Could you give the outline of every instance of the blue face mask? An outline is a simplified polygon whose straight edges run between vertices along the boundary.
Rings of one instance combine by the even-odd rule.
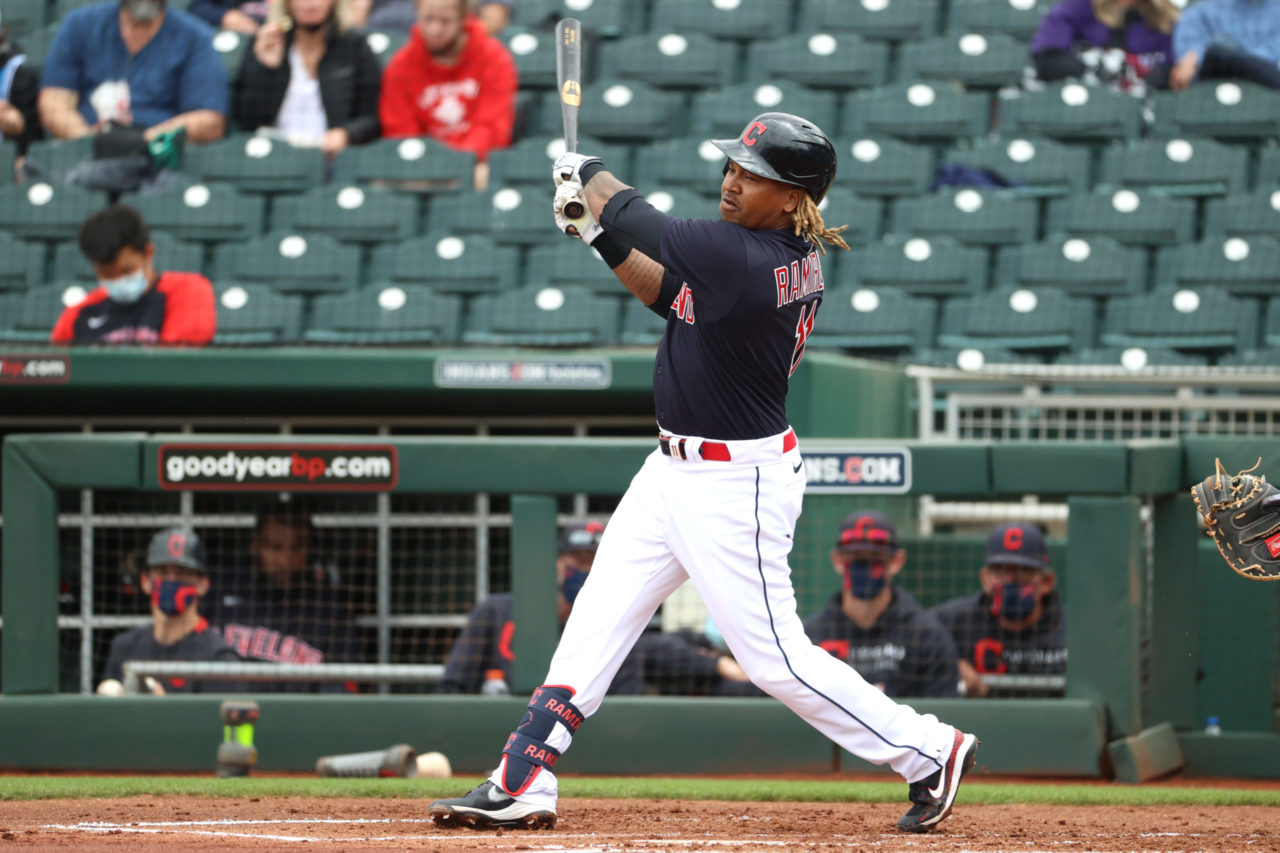
[[[863,560],[856,559],[850,561],[845,568],[845,586],[856,598],[867,600],[874,598],[883,590],[887,582],[887,564],[882,561]]]
[[[1016,622],[1024,620],[1030,616],[1038,604],[1037,588],[1036,584],[1020,584],[1016,582],[1008,582],[996,588],[992,596],[991,614]]]
[[[152,604],[167,615],[174,616],[181,615],[187,611],[198,594],[197,585],[172,579],[164,579],[157,584],[153,583],[152,598]]]
[[[568,568],[561,586],[561,592],[567,602],[572,606],[581,590],[587,578],[588,572],[584,572],[573,568]]]
[[[139,270],[133,273],[114,279],[101,280],[101,284],[106,290],[110,299],[115,302],[123,304],[129,304],[136,303],[148,289],[148,281],[143,271]]]

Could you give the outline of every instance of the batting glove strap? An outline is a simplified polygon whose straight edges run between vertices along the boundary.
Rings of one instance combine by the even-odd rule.
[[[553,181],[557,187],[566,182],[571,182],[581,184],[585,183],[582,173],[582,167],[593,162],[603,165],[600,158],[573,152],[566,152],[557,158],[553,166]]]

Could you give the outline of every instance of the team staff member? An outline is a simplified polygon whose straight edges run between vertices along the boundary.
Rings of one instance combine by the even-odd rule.
[[[1056,576],[1049,566],[1047,548],[1041,529],[1027,522],[997,525],[989,534],[986,560],[980,571],[981,592],[943,603],[930,611],[951,633],[960,656],[959,669],[968,696],[988,696],[993,690],[983,677],[993,674],[1030,675],[1060,675],[1065,672],[1067,657],[1064,613],[1056,587]]]
[[[714,142],[728,158],[721,187],[720,221],[668,218],[604,168],[599,158],[567,153],[554,164],[556,225],[592,244],[628,290],[668,322],[654,362],[654,392],[660,443],[633,479],[602,540],[597,559],[561,637],[547,676],[487,781],[463,797],[437,801],[428,808],[438,826],[554,826],[558,788],[553,769],[575,732],[601,705],[605,689],[659,604],[684,581],[691,578],[734,657],[752,680],[842,747],[874,763],[889,764],[910,783],[911,808],[897,824],[904,831],[926,832],[949,814],[962,775],[975,760],[976,738],[892,700],[807,638],[798,614],[787,561],[806,481],[795,434],[788,425],[784,404],[789,378],[802,358],[824,290],[819,241],[848,248],[836,229],[826,227],[817,209],[835,175],[836,150],[821,129],[797,116],[766,112],[748,123],[739,138]],[[567,201],[584,196],[590,213],[570,223],[562,212]]]
[[[807,618],[803,624],[810,639],[854,668],[863,678],[890,696],[955,697],[958,679],[955,645],[944,627],[932,616],[925,613],[910,593],[892,584],[906,563],[906,551],[900,548],[895,526],[882,512],[861,511],[850,514],[841,524],[837,543],[830,555],[833,567],[843,580],[842,589],[833,595],[825,609]]]
[[[66,344],[120,344],[205,345],[215,336],[216,312],[212,285],[202,274],[186,272],[156,272],[155,249],[141,215],[134,208],[118,203],[90,215],[82,225],[77,239],[82,252],[92,264],[100,284],[81,301],[63,310],[51,334],[51,342]]]

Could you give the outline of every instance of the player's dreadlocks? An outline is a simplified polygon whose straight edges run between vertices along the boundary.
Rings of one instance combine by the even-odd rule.
[[[799,236],[806,235],[815,243],[825,257],[826,251],[822,241],[849,251],[849,245],[839,234],[848,229],[848,224],[833,228],[827,227],[817,206],[808,193],[802,193],[801,201],[794,214],[795,235]]]

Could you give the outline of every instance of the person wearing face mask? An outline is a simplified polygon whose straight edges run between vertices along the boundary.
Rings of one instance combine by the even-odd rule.
[[[992,675],[1063,675],[1067,659],[1064,612],[1056,588],[1056,577],[1048,564],[1048,551],[1042,531],[1033,524],[1017,522],[998,525],[989,533],[986,560],[980,571],[981,592],[943,603],[930,611],[951,633],[960,656],[959,668],[967,696],[986,696],[1010,691],[1024,697],[1034,691],[1027,689],[994,687],[985,679]]]
[[[906,552],[900,547],[895,525],[883,513],[867,510],[852,513],[841,523],[836,546],[830,553],[831,564],[842,580],[842,588],[833,595],[824,609],[804,620],[804,629],[813,642],[850,665],[868,682],[893,697],[951,697],[956,695],[958,680],[955,645],[942,625],[919,606],[912,594],[892,584],[906,563]]]
[[[155,251],[146,223],[136,209],[118,203],[90,215],[81,226],[78,236],[79,247],[94,268],[100,284],[79,302],[62,310],[49,339],[56,344],[150,344],[200,346],[210,342],[216,330],[216,312],[213,288],[208,279],[198,273],[157,271]]]
[[[123,664],[130,660],[237,662],[241,660],[199,612],[199,601],[209,590],[209,580],[205,570],[203,542],[193,530],[182,528],[170,528],[156,533],[150,542],[147,553],[147,569],[140,577],[141,589],[150,599],[153,622],[118,634],[113,638],[99,691],[104,694],[113,693],[111,682],[123,682]],[[245,685],[231,682],[196,682],[180,677],[147,680],[148,688],[157,695],[198,692],[239,692]]]

